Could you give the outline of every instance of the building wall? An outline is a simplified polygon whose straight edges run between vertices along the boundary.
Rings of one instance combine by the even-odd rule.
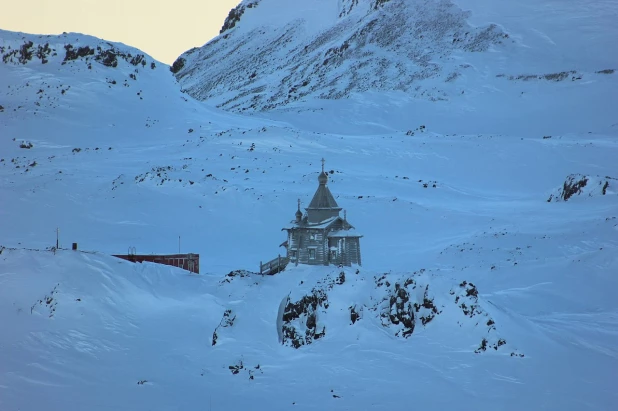
[[[346,254],[344,264],[345,265],[349,266],[353,264],[361,265],[360,254],[360,239],[357,237],[354,237],[345,239],[346,249]]]
[[[290,262],[294,264],[298,261],[299,264],[318,265],[328,264],[325,242],[326,237],[324,229],[294,229],[289,231],[287,257],[290,258]],[[296,251],[296,258],[292,255]]]
[[[356,237],[348,237],[344,238],[329,238],[329,247],[337,247],[337,255],[333,258],[331,257],[329,261],[332,264],[350,266],[353,264],[361,265],[360,250],[360,239]]]
[[[361,265],[360,250],[360,239],[355,237],[345,238],[328,238],[328,232],[343,229],[343,221],[337,221],[327,229],[294,228],[288,231],[288,244],[286,257],[290,258],[290,264],[325,265],[333,264],[337,265],[342,264],[348,266],[355,264]],[[336,258],[330,258],[330,246],[336,246],[338,250]],[[311,258],[313,253],[315,258]]]

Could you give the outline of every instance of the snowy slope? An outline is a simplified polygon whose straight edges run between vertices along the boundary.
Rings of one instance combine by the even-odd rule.
[[[3,55],[32,41],[34,47],[50,45],[49,61],[8,59],[0,65],[0,234],[0,317],[0,410],[103,410],[390,409],[397,408],[474,409],[613,410],[618,403],[614,388],[618,366],[618,306],[617,302],[618,243],[617,134],[590,116],[590,129],[559,132],[559,118],[546,122],[547,131],[520,133],[516,123],[505,124],[503,133],[486,133],[482,123],[461,121],[462,132],[443,132],[444,126],[416,121],[409,127],[393,126],[399,115],[376,111],[386,95],[370,92],[358,100],[375,109],[374,116],[343,117],[326,102],[313,100],[315,111],[292,117],[292,111],[241,117],[209,106],[184,95],[166,66],[145,55],[146,66],[130,64],[139,50],[76,34],[48,38],[2,31]],[[314,192],[321,158],[325,156],[331,190],[362,237],[363,266],[342,270],[332,267],[293,267],[272,278],[253,274],[259,264],[281,253],[282,228],[294,217],[297,197],[307,206]],[[139,253],[174,253],[180,236],[182,252],[200,252],[201,276],[149,263],[135,265],[109,256],[134,246]],[[570,201],[550,202],[573,176],[587,176],[592,184]],[[281,321],[312,341],[295,349],[293,341],[278,342],[278,310],[289,295]],[[561,92],[590,107],[586,116],[598,108],[586,89],[566,87]],[[109,47],[131,58],[118,58],[116,67],[104,65],[94,57]],[[94,53],[64,63],[66,44],[94,49]],[[62,248],[78,241],[81,252],[44,250],[54,245],[57,226]],[[611,75],[601,76],[606,100],[616,82]],[[467,102],[452,100],[450,111],[467,111]],[[353,100],[340,100],[336,107],[354,112]],[[563,95],[556,91],[545,97],[558,105]],[[595,189],[599,181],[610,182],[604,191]],[[289,313],[303,306],[298,318]],[[302,304],[316,301],[315,310]],[[316,328],[308,327],[315,314]]]
[[[187,51],[176,61],[176,75],[183,89],[195,98],[208,101],[227,110],[260,114],[266,110],[269,118],[276,117],[316,131],[329,132],[331,125],[320,121],[320,111],[328,110],[353,133],[373,133],[412,129],[423,123],[442,133],[524,133],[607,132],[616,128],[614,109],[618,88],[616,55],[612,52],[618,31],[614,23],[618,15],[618,8],[613,1],[535,1],[501,2],[478,0],[472,2],[412,0],[297,1],[269,0],[245,0],[231,12],[220,35],[202,47]]]

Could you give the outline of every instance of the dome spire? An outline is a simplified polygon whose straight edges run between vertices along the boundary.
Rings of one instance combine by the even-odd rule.
[[[295,214],[296,220],[296,222],[301,222],[302,218],[303,215],[301,210],[300,209],[301,200],[299,198],[298,200],[298,208]]]
[[[328,181],[328,177],[324,170],[325,159],[323,157],[321,161],[322,163],[322,170],[318,177],[318,181],[320,185],[326,185]]]

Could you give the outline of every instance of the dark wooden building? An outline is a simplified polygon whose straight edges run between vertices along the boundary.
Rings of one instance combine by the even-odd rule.
[[[318,177],[318,187],[305,213],[301,211],[299,199],[295,218],[288,227],[282,228],[289,234],[287,239],[282,245],[286,248],[288,261],[295,264],[326,265],[331,264],[349,266],[354,264],[361,265],[360,237],[362,237],[349,222],[345,210],[342,218],[340,215],[341,209],[327,186],[328,176],[324,170],[324,160],[322,160],[322,171]]]

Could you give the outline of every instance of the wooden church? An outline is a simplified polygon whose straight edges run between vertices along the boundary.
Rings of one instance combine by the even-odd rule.
[[[298,207],[294,219],[289,226],[281,229],[287,231],[288,239],[282,245],[286,248],[288,263],[315,265],[336,265],[351,266],[352,264],[361,265],[360,239],[362,237],[347,220],[347,216],[345,210],[342,218],[340,215],[341,209],[327,186],[328,176],[324,169],[324,159],[322,159],[322,170],[318,177],[318,187],[305,213],[301,212],[300,201],[298,199]]]

